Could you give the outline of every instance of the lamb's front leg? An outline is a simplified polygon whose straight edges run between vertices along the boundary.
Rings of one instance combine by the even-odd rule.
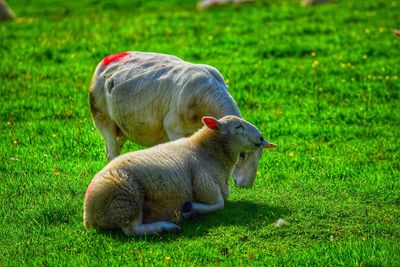
[[[212,174],[205,172],[200,168],[198,168],[199,171],[194,173],[192,181],[193,200],[185,203],[182,209],[182,218],[193,218],[193,216],[205,214],[225,208],[224,207],[224,200],[226,196],[222,193],[229,190],[229,184],[225,184],[227,188],[221,188],[221,186],[215,182],[215,178],[210,176]],[[223,179],[224,177],[220,178]]]
[[[195,191],[196,193],[194,197],[196,201],[188,202],[185,203],[182,209],[182,218],[193,218],[193,216],[204,214],[223,209],[225,202],[221,192],[218,186],[214,183],[207,183],[203,181],[200,187],[197,183],[194,184],[196,188]]]
[[[224,200],[221,195],[218,200],[215,204],[208,204],[196,202],[186,202],[183,208],[183,213],[191,212],[194,213],[200,214],[204,214],[219,210],[224,208]]]
[[[221,194],[217,197],[217,202],[212,204],[208,204],[197,202],[186,202],[182,210],[182,217],[185,218],[196,218],[196,215],[206,214],[215,211],[219,210],[224,208],[224,200]]]

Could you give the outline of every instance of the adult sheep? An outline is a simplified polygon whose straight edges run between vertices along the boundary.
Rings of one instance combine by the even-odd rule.
[[[136,52],[126,52],[105,57],[99,64],[93,76],[90,92],[90,107],[95,126],[99,129],[106,143],[107,160],[111,160],[120,154],[121,147],[127,139],[144,146],[150,146],[188,136],[192,134],[201,127],[201,117],[206,116],[221,118],[227,115],[242,117],[236,103],[229,93],[223,77],[215,68],[207,65],[189,63],[174,56],[156,53]],[[261,151],[242,153],[233,174],[236,185],[242,187],[251,185],[255,178]]]
[[[262,147],[270,148],[274,146],[263,138],[260,132],[256,127],[236,116],[226,116],[218,120],[212,117],[206,117],[202,119],[205,126],[190,137],[183,138],[146,149],[124,154],[111,161],[105,168],[95,175],[88,188],[85,195],[83,216],[85,228],[92,227],[104,229],[120,229],[127,235],[138,235],[158,233],[162,231],[180,232],[179,226],[173,223],[192,214],[204,214],[223,208],[230,191],[229,184],[229,179],[241,151],[253,152],[262,150]]]

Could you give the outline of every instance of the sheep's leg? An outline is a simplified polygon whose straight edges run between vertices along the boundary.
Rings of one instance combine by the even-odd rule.
[[[106,150],[107,160],[110,161],[119,155],[117,138],[116,133],[116,126],[114,125],[109,125],[111,126],[101,129],[100,130],[100,131],[106,143]]]
[[[123,134],[116,124],[112,121],[108,120],[106,121],[95,121],[95,125],[99,130],[103,137],[106,143],[106,152],[107,160],[110,161],[119,155],[122,147],[124,143],[125,143],[127,139]]]
[[[194,214],[204,214],[219,210],[224,208],[224,200],[221,195],[219,195],[217,203],[213,204],[207,204],[196,202],[188,202],[184,204],[182,215],[185,218],[191,217]]]
[[[103,91],[104,81],[95,75],[92,80],[90,95],[90,108],[95,127],[97,127],[106,143],[106,154],[108,161],[112,160],[114,158],[119,155],[119,148],[117,138],[118,137],[119,129],[115,123],[110,117],[107,111],[104,110],[104,102],[102,105],[98,105],[97,101],[100,99],[96,91]]]
[[[171,232],[176,234],[180,234],[181,230],[179,226],[173,223],[165,221],[160,221],[151,223],[143,224],[141,219],[142,218],[138,219],[133,222],[129,226],[123,227],[122,228],[123,232],[127,235],[147,235],[156,234],[165,231]]]
[[[117,139],[117,148],[118,156],[121,152],[122,146],[124,145],[127,140],[127,139],[124,135],[122,136],[118,136]]]

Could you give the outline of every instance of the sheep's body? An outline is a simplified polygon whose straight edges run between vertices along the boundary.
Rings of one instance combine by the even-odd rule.
[[[124,136],[140,145],[149,146],[191,135],[201,127],[201,118],[206,115],[210,115],[220,118],[226,115],[235,115],[240,117],[240,113],[235,102],[230,95],[223,79],[217,70],[210,66],[199,64],[188,63],[174,56],[155,53],[133,52],[122,53],[118,59],[103,60],[98,66],[95,72],[90,93],[91,108],[95,124],[99,128],[106,140],[108,147],[108,156],[111,160],[119,154],[119,149],[109,145],[111,137]]]
[[[174,56],[156,53],[134,52],[126,52],[105,57],[97,67],[93,77],[90,92],[90,103],[93,120],[106,142],[107,150],[107,158],[111,160],[120,154],[120,150],[126,139],[145,146],[151,146],[191,135],[201,127],[201,119],[204,115],[219,118],[229,115],[241,116],[237,105],[229,93],[223,77],[215,68],[207,65],[189,63]],[[238,163],[234,175],[236,181],[239,186],[249,186],[255,178],[260,154],[253,153]]]
[[[177,225],[170,223],[179,221],[182,209],[185,203],[191,202],[194,213],[205,213],[222,208],[225,200],[229,194],[229,179],[241,149],[259,150],[265,142],[256,128],[250,124],[236,117],[225,117],[230,124],[229,132],[223,134],[219,132],[204,127],[192,136],[163,144],[144,150],[134,152],[119,156],[112,161],[94,177],[88,188],[85,196],[84,211],[84,227],[121,228],[127,235],[161,232],[159,231],[179,229]],[[245,138],[240,137],[243,133],[237,134],[238,130],[231,125],[238,121],[248,128]]]

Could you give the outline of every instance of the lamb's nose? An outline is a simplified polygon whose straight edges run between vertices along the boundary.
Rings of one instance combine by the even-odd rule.
[[[261,135],[260,139],[261,143],[265,140],[264,139]]]

